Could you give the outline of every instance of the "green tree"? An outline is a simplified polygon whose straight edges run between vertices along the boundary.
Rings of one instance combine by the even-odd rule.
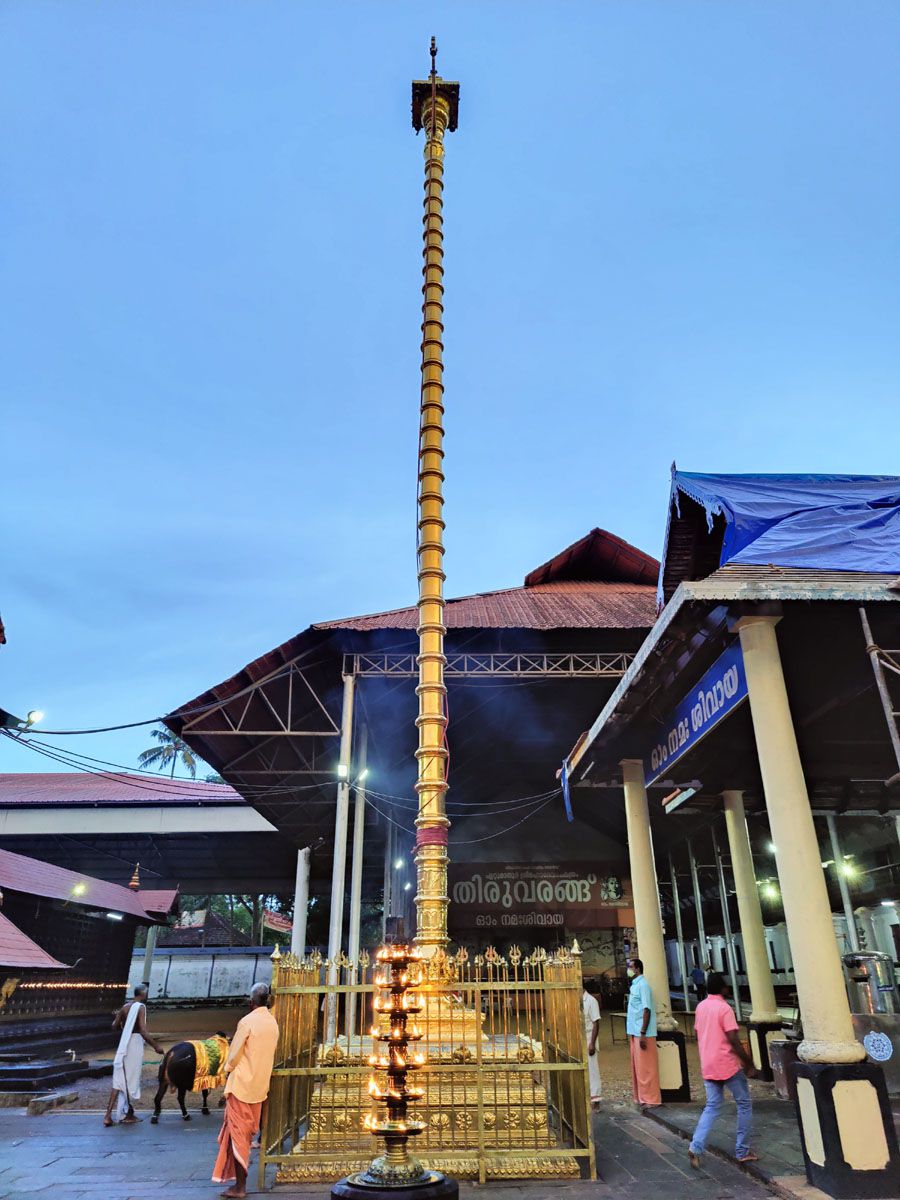
[[[153,767],[160,771],[170,768],[170,777],[174,778],[175,771],[180,759],[182,767],[190,774],[192,779],[196,778],[199,761],[184,741],[165,728],[159,727],[151,730],[151,735],[158,744],[138,754],[138,762],[141,767]]]

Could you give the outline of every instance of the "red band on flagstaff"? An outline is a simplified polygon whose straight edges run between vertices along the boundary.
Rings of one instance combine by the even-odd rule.
[[[432,845],[447,846],[448,842],[448,831],[446,826],[420,828],[417,832],[416,839],[416,848]]]

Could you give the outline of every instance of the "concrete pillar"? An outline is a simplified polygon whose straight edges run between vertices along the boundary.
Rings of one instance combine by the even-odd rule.
[[[866,1054],[854,1036],[838,948],[833,933],[830,903],[821,864],[821,857],[791,716],[775,630],[776,617],[744,617],[739,625],[754,730],[786,919],[788,926],[805,1035],[799,1053],[802,1062],[860,1062]]]
[[[348,955],[351,961],[348,982],[354,986],[359,980],[358,961],[360,950],[361,902],[364,844],[366,793],[364,780],[366,768],[367,744],[367,728],[363,726],[361,732],[357,768],[359,773],[355,786],[354,825],[352,851],[349,927],[348,936]],[[355,1027],[357,1007],[357,996],[349,992],[347,1000],[346,1030],[348,1038],[352,1036]]]
[[[150,994],[150,985],[153,962],[158,936],[159,926],[154,924],[148,928],[145,949],[143,968],[143,981],[147,987],[148,991],[148,999],[152,998]]]
[[[726,827],[734,881],[751,1003],[750,1021],[756,1023],[780,1023],[767,951],[762,913],[742,795],[742,791],[724,791],[723,796]]]
[[[713,828],[711,835],[717,875],[723,926],[725,957],[728,969],[736,1018],[740,1023],[744,1017],[739,991],[738,973],[733,933],[731,925],[727,891],[722,857],[716,833]]]
[[[332,987],[340,982],[340,969],[336,963],[341,953],[348,827],[355,677],[351,674],[343,675],[343,696],[337,791],[328,951],[329,968],[326,982]],[[325,1038],[328,1043],[335,1039],[337,1026],[337,999],[331,994],[326,1001]]]
[[[656,1003],[658,1027],[666,1031],[676,1029],[677,1023],[672,1016],[658,889],[643,766],[641,760],[622,760],[625,801],[625,807],[638,954],[644,965],[644,974],[651,986]]]
[[[672,1013],[660,904],[642,761],[622,760],[626,821],[638,954],[644,966],[644,974],[652,989],[657,1011],[657,1043],[661,1094],[664,1101],[679,1101],[691,1099],[684,1038]]]
[[[853,952],[858,952],[860,948],[853,908],[846,878],[842,868],[844,860],[841,846],[837,831],[835,817],[829,813],[826,818],[835,870],[837,876],[846,924],[846,934],[849,947]]]
[[[781,1033],[782,1023],[776,1001],[757,882],[754,867],[742,791],[729,791],[722,792],[728,841],[735,887],[751,1006],[748,1027],[752,1057],[761,1077],[771,1080],[772,1073],[768,1050],[770,1041]]]
[[[311,847],[306,847],[298,850],[295,883],[294,907],[291,937],[291,953],[298,958],[305,956],[309,895],[309,886],[311,855]]]
[[[790,940],[804,1032],[796,1069],[798,1111],[808,1182],[833,1196],[896,1195],[900,1189],[900,1154],[882,1069],[865,1062],[865,1051],[854,1034],[817,839],[788,700],[775,627],[777,616],[746,616],[737,621],[748,688],[751,714]]]

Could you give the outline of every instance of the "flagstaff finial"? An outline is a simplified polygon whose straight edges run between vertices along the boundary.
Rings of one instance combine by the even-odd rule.
[[[431,77],[436,78],[436,65],[437,47],[436,38],[432,35],[430,45],[430,54],[432,62],[431,71]]]

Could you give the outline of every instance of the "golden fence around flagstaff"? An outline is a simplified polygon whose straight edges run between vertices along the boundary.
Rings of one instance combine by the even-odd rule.
[[[426,1061],[413,1080],[426,1092],[408,1115],[424,1123],[424,1131],[410,1141],[411,1153],[429,1167],[479,1181],[502,1178],[596,1178],[582,1005],[582,981],[579,955],[565,949],[549,954],[541,949],[526,957],[514,946],[503,956],[492,949],[471,957],[464,949],[449,957],[440,952],[423,964],[422,1011],[415,1019],[424,1037],[409,1050],[423,1053]],[[259,1166],[261,1188],[268,1164],[277,1164],[278,1182],[328,1182],[365,1167],[383,1148],[381,1140],[364,1130],[364,1118],[374,1110],[368,1090],[372,1078],[385,1082],[368,1062],[373,1050],[373,961],[365,952],[355,965],[343,956],[336,965],[315,956],[301,961],[290,956],[275,958],[272,988],[280,1038],[265,1117]]]

